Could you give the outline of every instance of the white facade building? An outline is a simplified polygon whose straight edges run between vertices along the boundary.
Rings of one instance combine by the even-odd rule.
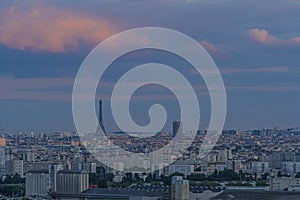
[[[49,164],[48,170],[49,174],[49,178],[50,190],[54,192],[58,191],[57,190],[56,186],[57,184],[57,175],[58,171],[63,170],[64,166],[61,164],[51,164],[50,166]]]
[[[272,178],[270,181],[270,190],[273,191],[300,191],[300,178],[282,177],[280,178]]]
[[[255,173],[262,174],[268,171],[269,169],[269,163],[267,162],[260,162],[256,161],[258,162],[252,162],[251,165],[251,172]]]
[[[285,174],[291,174],[289,175],[296,174],[298,172],[300,172],[300,162],[293,162],[287,161],[289,162],[282,162],[282,172]]]
[[[6,158],[5,153],[5,149],[4,147],[0,147],[0,179],[5,177],[6,173],[5,162]]]
[[[43,171],[31,171],[27,173],[26,174],[26,196],[35,196],[44,197],[48,195],[48,192],[50,188],[49,181],[49,175],[47,171],[45,170]]]

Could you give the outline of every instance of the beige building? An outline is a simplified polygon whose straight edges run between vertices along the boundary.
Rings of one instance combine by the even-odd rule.
[[[171,182],[171,200],[189,200],[190,198],[189,193],[189,182],[188,180],[184,180],[183,177],[179,176],[173,176]]]
[[[5,147],[6,145],[6,139],[4,138],[0,138],[0,146]]]

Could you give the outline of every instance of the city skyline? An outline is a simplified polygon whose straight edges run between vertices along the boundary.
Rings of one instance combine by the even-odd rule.
[[[0,199],[78,199],[148,199],[165,200],[232,199],[300,199],[300,25],[300,0],[150,0],[42,0],[10,1],[0,0]]]

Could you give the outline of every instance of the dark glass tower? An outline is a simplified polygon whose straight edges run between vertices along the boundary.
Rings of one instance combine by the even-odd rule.
[[[173,121],[172,124],[172,132],[173,138],[177,133],[182,134],[183,132],[183,122],[181,121]]]

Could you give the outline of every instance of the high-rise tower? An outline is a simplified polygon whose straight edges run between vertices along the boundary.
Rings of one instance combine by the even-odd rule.
[[[183,132],[183,122],[181,121],[173,121],[172,124],[172,134],[174,138],[178,132],[179,135],[180,134],[184,133]]]

